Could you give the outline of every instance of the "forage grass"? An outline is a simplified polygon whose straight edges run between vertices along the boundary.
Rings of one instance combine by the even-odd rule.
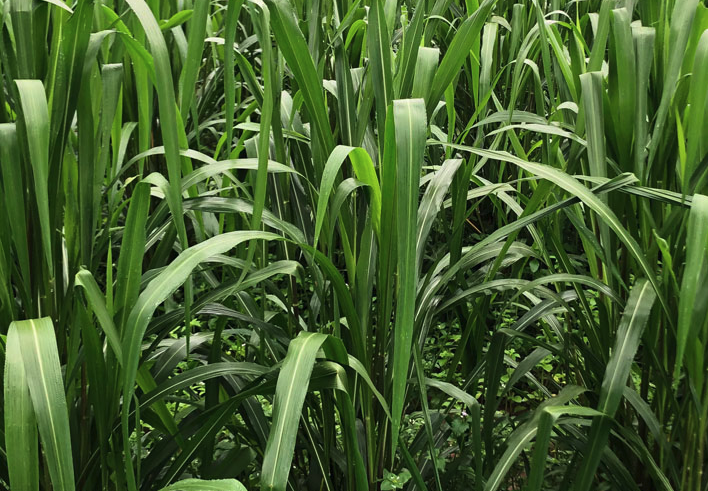
[[[588,489],[706,491],[708,461],[708,322],[708,130],[708,3],[704,0],[148,0],[0,0],[0,270],[0,356],[3,384],[0,425],[0,489],[139,491],[431,490]]]

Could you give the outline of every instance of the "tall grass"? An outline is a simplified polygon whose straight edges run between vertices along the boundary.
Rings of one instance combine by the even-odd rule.
[[[708,6],[704,0],[147,0],[0,0],[0,354],[4,364],[0,451],[0,487],[15,490],[296,490],[424,490],[593,489],[706,491],[708,425],[708,143]]]

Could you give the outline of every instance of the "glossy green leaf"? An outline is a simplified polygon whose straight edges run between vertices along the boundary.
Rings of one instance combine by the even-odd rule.
[[[53,489],[71,491],[75,489],[69,421],[61,369],[52,321],[48,318],[12,322],[7,338],[14,338],[13,345],[18,348],[24,367],[26,380],[38,428],[43,451],[45,455]]]
[[[398,242],[397,251],[398,289],[396,297],[396,308],[394,334],[394,350],[392,374],[392,440],[398,441],[411,357],[411,344],[413,340],[416,288],[417,282],[416,249],[417,214],[420,176],[425,146],[426,128],[425,106],[423,99],[395,100],[393,106],[397,154],[396,177],[396,217]]]
[[[39,458],[37,440],[37,427],[19,340],[14,324],[7,338],[5,366],[4,371],[4,398],[5,440],[14,443],[7,450],[7,462],[10,484],[13,488],[22,491],[37,491],[39,487]]]
[[[161,491],[246,491],[246,488],[239,482],[233,479],[214,480],[186,479],[173,484],[162,489]]]
[[[304,388],[308,386],[317,353],[328,337],[322,333],[303,333],[290,342],[287,355],[283,363],[277,384],[274,402],[274,416],[265,452],[261,476],[261,490],[285,490],[290,470],[303,403],[306,395]]]
[[[41,240],[47,265],[50,271],[53,267],[52,240],[52,232],[50,226],[49,193],[49,115],[44,87],[40,80],[17,80],[16,84],[22,106],[23,129],[26,136],[31,164],[35,198],[38,212],[41,234]]]

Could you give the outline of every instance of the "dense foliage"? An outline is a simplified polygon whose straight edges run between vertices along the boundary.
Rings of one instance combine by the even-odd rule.
[[[0,360],[4,366],[0,447],[0,487],[17,491],[244,489],[301,490],[708,490],[708,361],[708,5],[701,0],[212,0],[0,0]]]

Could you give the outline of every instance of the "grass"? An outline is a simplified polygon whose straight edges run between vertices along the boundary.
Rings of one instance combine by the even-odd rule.
[[[76,0],[0,0],[0,355],[4,364],[0,430],[0,488],[16,490],[373,490],[707,490],[708,379],[707,374],[708,254],[708,4],[703,0],[178,0]]]

